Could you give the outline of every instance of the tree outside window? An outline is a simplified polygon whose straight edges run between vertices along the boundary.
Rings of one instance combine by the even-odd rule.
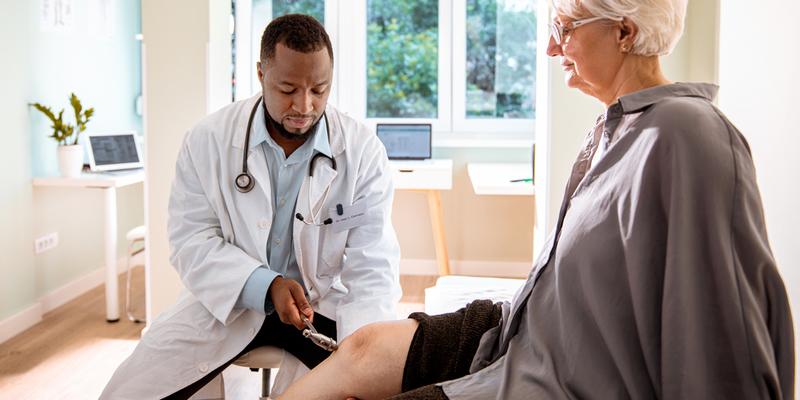
[[[312,16],[324,25],[324,12],[325,0],[271,0],[272,4],[272,19],[287,14],[304,14]]]
[[[467,0],[466,63],[466,118],[533,118],[535,101],[536,31],[535,0]]]
[[[436,118],[438,111],[438,0],[367,0],[367,116],[371,118]]]

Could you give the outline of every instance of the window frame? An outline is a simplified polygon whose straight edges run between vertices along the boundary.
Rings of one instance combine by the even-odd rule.
[[[462,0],[438,0],[439,19],[438,46],[438,109],[436,118],[367,118],[367,0],[355,0],[347,1],[325,0],[325,27],[331,39],[334,51],[333,87],[328,102],[346,113],[362,121],[373,131],[378,123],[431,123],[434,134],[434,144],[453,141],[460,142],[473,140],[482,141],[494,139],[517,141],[534,141],[536,119],[466,118],[466,2]],[[252,36],[251,15],[253,2],[246,0],[236,3],[237,57],[235,68],[237,84],[253,83],[256,79],[255,65],[258,59],[249,54],[244,58],[241,51],[247,45],[257,49],[258,44],[246,44]],[[236,101],[250,96],[242,96],[242,90],[236,90]],[[538,96],[541,91],[534,87],[533,92]],[[537,49],[541,39],[537,35]],[[536,11],[539,18],[539,6]],[[542,22],[537,20],[537,26]]]
[[[236,11],[233,17],[236,35],[236,57],[234,68],[237,88],[246,87],[250,89],[246,94],[241,90],[236,90],[234,100],[238,101],[252,97],[261,90],[257,80],[256,64],[259,60],[260,39],[255,43],[251,41],[253,32],[252,21],[252,0],[237,0],[236,5]],[[324,0],[325,21],[324,25],[330,39],[334,53],[334,63],[338,55],[338,39],[339,13],[338,2],[334,0]],[[333,83],[329,97],[329,103],[336,105],[338,101],[338,89],[339,77],[337,73],[336,65],[334,64]]]
[[[437,83],[438,87],[437,102],[437,118],[367,118],[367,0],[339,2],[340,15],[348,15],[348,23],[339,24],[341,41],[349,44],[348,49],[341,49],[344,53],[340,63],[339,84],[348,88],[339,98],[341,108],[353,116],[365,122],[373,131],[378,123],[430,123],[434,132],[449,131],[451,127],[451,83],[442,72],[450,69],[451,5],[451,0],[439,0],[438,5],[438,48]]]
[[[453,116],[452,133],[457,134],[476,134],[480,137],[484,134],[489,135],[497,131],[502,137],[511,139],[533,137],[533,131],[535,124],[535,118],[467,118],[466,113],[466,54],[467,40],[466,29],[467,13],[466,0],[454,1],[453,10],[453,55],[452,60],[453,102],[452,106]],[[536,94],[534,86],[531,93]],[[455,34],[455,32],[463,32],[463,34]]]

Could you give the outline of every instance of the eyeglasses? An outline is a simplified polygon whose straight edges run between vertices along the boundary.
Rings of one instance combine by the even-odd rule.
[[[560,23],[553,21],[550,25],[550,29],[551,35],[558,46],[563,45],[563,40],[565,39],[567,34],[581,26],[600,20],[609,19],[605,17],[592,17],[590,18],[575,20],[570,22],[565,25],[561,25]]]

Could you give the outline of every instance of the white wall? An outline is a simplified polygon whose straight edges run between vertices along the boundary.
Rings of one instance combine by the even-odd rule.
[[[230,11],[230,1],[222,0],[178,0],[172,1],[142,0],[142,27],[144,39],[145,131],[147,137],[146,156],[146,208],[147,232],[146,271],[148,314],[148,321],[175,301],[182,286],[176,272],[169,263],[169,250],[166,229],[167,209],[170,187],[174,174],[176,157],[184,134],[213,108],[229,102],[231,97],[229,86],[227,92],[223,83],[230,82],[230,70],[219,65],[230,60],[231,53],[228,26]]]
[[[35,264],[32,248],[32,223],[33,213],[30,162],[29,110],[26,101],[30,93],[30,37],[18,34],[20,30],[24,31],[28,8],[23,2],[4,2],[0,11],[0,45],[2,49],[4,62],[0,63],[0,117],[4,122],[3,144],[0,148],[0,157],[3,161],[0,170],[0,226],[5,227],[0,233],[0,254],[3,258],[0,264],[0,315],[0,321],[31,306],[37,298]]]
[[[74,2],[72,27],[65,31],[48,31],[40,25],[42,1],[3,1],[0,5],[0,46],[3,56],[0,66],[0,118],[4,122],[3,145],[0,150],[3,167],[0,171],[0,225],[5,228],[0,234],[0,277],[0,337],[4,326],[13,325],[12,332],[25,328],[34,318],[8,323],[9,319],[20,314],[40,316],[42,310],[46,311],[55,292],[61,300],[80,294],[81,290],[63,290],[75,286],[75,282],[84,282],[104,265],[102,240],[103,216],[99,211],[103,205],[103,196],[97,191],[57,188],[32,188],[31,179],[36,176],[57,174],[56,142],[49,138],[50,124],[43,115],[28,106],[29,102],[41,102],[57,109],[66,108],[65,120],[72,121],[68,100],[69,93],[74,91],[86,106],[95,107],[95,115],[87,126],[90,131],[117,130],[141,130],[141,121],[134,111],[134,100],[139,91],[138,44],[133,37],[139,30],[139,5],[137,1],[109,2],[108,29],[102,29],[94,12],[98,3]],[[119,212],[118,234],[122,239],[127,229],[143,223],[143,195],[141,187],[122,189],[118,194]],[[39,255],[33,253],[33,242],[36,237],[49,232],[59,232],[59,247]],[[120,258],[124,255],[125,244],[123,239],[118,248]]]
[[[800,248],[798,239],[800,231],[800,213],[797,208],[800,203],[800,165],[798,165],[797,144],[800,115],[796,106],[800,81],[797,76],[800,71],[800,24],[796,23],[800,15],[800,4],[780,0],[765,0],[757,3],[741,0],[725,0],[720,3],[720,39],[719,74],[721,86],[719,104],[721,109],[746,137],[750,144],[762,197],[768,232],[773,252],[787,288],[794,312],[795,332],[800,331],[800,267]]]

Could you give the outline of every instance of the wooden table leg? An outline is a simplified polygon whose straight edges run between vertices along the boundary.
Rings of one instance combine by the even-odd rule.
[[[450,275],[449,258],[447,250],[447,244],[445,238],[443,215],[441,206],[440,193],[436,190],[428,190],[427,195],[430,215],[437,262],[439,275]]]

